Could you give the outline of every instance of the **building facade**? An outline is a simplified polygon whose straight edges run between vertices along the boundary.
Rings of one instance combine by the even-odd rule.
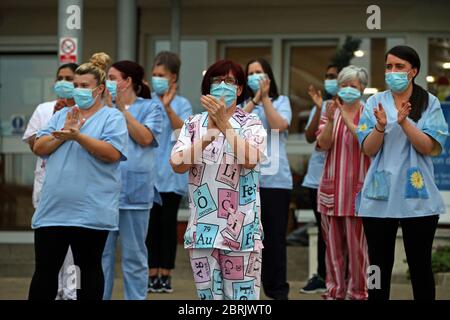
[[[200,111],[199,97],[202,72],[218,58],[234,59],[244,65],[252,58],[262,56],[271,62],[280,92],[290,97],[293,113],[288,150],[291,167],[297,182],[302,179],[312,147],[304,142],[303,131],[312,103],[307,93],[310,83],[322,90],[323,76],[331,58],[348,35],[360,39],[362,56],[354,58],[351,63],[368,68],[370,76],[369,87],[384,91],[384,57],[387,50],[396,44],[406,44],[415,48],[421,57],[422,67],[416,82],[436,93],[442,101],[450,94],[450,25],[449,21],[450,1],[398,0],[394,2],[385,0],[376,1],[379,9],[379,29],[370,29],[368,22],[373,15],[368,8],[373,1],[357,0],[334,1],[330,0],[230,0],[226,2],[209,0],[117,0],[83,0],[79,62],[87,61],[92,53],[102,51],[107,53],[115,60],[126,56],[143,64],[150,79],[153,57],[161,50],[179,50],[182,62],[179,91],[192,102],[195,111]],[[28,120],[38,103],[54,99],[52,87],[58,62],[59,43],[58,38],[58,6],[62,0],[2,0],[0,4],[0,162],[0,229],[28,229],[33,211],[31,205],[31,189],[35,159],[26,145],[20,141],[20,119]],[[442,190],[443,194],[450,207],[450,191]]]

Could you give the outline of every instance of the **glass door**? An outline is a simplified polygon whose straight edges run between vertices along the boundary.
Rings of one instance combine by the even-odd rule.
[[[310,111],[313,106],[313,103],[308,94],[308,88],[311,84],[324,93],[323,82],[326,68],[330,63],[332,58],[336,51],[337,45],[337,39],[336,42],[310,43],[287,43],[285,46],[285,80],[288,84],[288,93],[291,101],[292,113],[292,123],[290,129],[290,133],[303,133]]]
[[[250,60],[256,58],[261,57],[265,59],[270,63],[272,63],[272,50],[270,42],[260,41],[262,42],[239,41],[237,42],[225,41],[219,43],[219,52],[218,59],[229,59],[238,62],[244,68],[244,72],[247,64]]]
[[[23,119],[24,128],[38,104],[55,99],[52,88],[56,73],[57,67],[56,55],[50,54],[23,54],[9,55],[0,55],[0,184],[0,230],[11,230],[30,229],[31,219],[34,210],[31,199],[36,157],[30,151],[28,145],[21,141],[23,129],[17,127],[17,119]]]

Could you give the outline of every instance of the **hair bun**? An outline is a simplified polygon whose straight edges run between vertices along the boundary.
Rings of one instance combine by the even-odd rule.
[[[104,52],[98,52],[100,53],[95,53],[91,56],[90,61],[93,65],[105,71],[111,63],[111,59],[109,55]]]

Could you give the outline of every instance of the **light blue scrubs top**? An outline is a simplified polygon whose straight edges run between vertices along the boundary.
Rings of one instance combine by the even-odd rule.
[[[358,216],[384,218],[405,218],[420,217],[441,214],[445,213],[445,205],[434,181],[434,170],[431,156],[425,156],[416,151],[397,122],[397,112],[391,90],[376,94],[368,99],[358,126],[357,133],[360,145],[374,128],[376,121],[373,113],[379,102],[382,104],[387,115],[387,124],[382,147],[372,161],[366,177],[362,191],[359,196],[360,203],[358,212]],[[407,120],[435,140],[443,149],[448,133],[448,126],[446,122],[438,99],[429,93],[428,106],[417,123],[409,118]]]
[[[262,163],[261,165],[260,188],[293,189],[293,184],[292,177],[286,151],[286,143],[288,136],[288,129],[279,134],[279,150],[277,150],[276,145],[272,145],[272,136],[270,132],[271,128],[266,117],[263,104],[256,105],[252,112],[258,116],[267,132],[267,152],[270,163]],[[287,121],[290,126],[292,117],[292,112],[289,99],[287,96],[280,95],[277,99],[272,101],[273,106],[283,119]]]
[[[326,151],[318,151],[315,147],[308,162],[307,173],[304,178],[302,186],[314,189],[318,189],[322,175],[325,161],[326,157]],[[315,105],[310,113],[308,121],[305,130],[309,127],[317,109]],[[323,101],[321,111],[322,115],[326,109],[326,105],[327,101]]]
[[[42,191],[41,199],[32,219],[32,228],[59,226],[81,227],[93,229],[114,231],[118,229],[119,215],[119,198],[121,187],[119,161],[112,163],[107,163],[96,158],[75,141],[66,141],[48,157],[46,164],[46,175]],[[127,153],[126,149],[128,137],[126,122],[121,112],[113,108],[105,106],[88,118],[80,130],[81,133],[110,144],[122,154],[121,161],[126,160]],[[64,108],[53,116],[45,128],[37,132],[37,137],[47,136],[56,130],[61,130],[64,126],[66,115],[70,108]]]
[[[159,159],[157,156],[156,150],[161,146],[160,137],[162,130],[162,115],[163,111],[158,103],[151,99],[145,99],[138,97],[135,101],[127,110],[138,122],[151,130],[154,138],[150,146],[143,147],[134,141],[130,135],[128,139],[128,160],[120,164],[122,179],[122,188],[120,196],[120,209],[133,210],[147,210],[152,208],[154,199],[154,187],[157,175]]]
[[[168,193],[171,192],[181,195],[186,195],[188,190],[188,173],[182,174],[178,174],[174,172],[169,162],[172,149],[176,142],[178,137],[177,132],[173,130],[168,115],[164,108],[160,99],[156,94],[152,93],[152,98],[160,104],[161,104],[162,112],[162,131],[159,139],[160,145],[156,150],[158,162],[158,166],[156,184],[155,186],[158,192]],[[173,99],[170,105],[173,110],[180,119],[184,122],[192,113],[192,107],[190,103],[186,98],[176,95]]]

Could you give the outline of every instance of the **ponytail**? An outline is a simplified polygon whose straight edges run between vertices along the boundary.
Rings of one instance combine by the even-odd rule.
[[[410,118],[416,122],[418,122],[419,121],[421,117],[423,112],[427,109],[428,105],[429,96],[427,91],[425,90],[420,86],[414,83],[414,79],[413,81],[413,90],[410,98],[409,101],[411,105],[411,113],[409,114],[409,118]]]
[[[151,91],[148,85],[143,82],[141,82],[138,89],[137,94],[138,96],[143,98],[146,99],[151,99]]]
[[[123,79],[130,77],[132,82],[133,89],[136,95],[145,99],[151,99],[151,92],[148,86],[143,82],[145,74],[144,69],[142,66],[135,62],[127,60],[123,60],[114,63],[111,67],[115,68],[120,72]]]

